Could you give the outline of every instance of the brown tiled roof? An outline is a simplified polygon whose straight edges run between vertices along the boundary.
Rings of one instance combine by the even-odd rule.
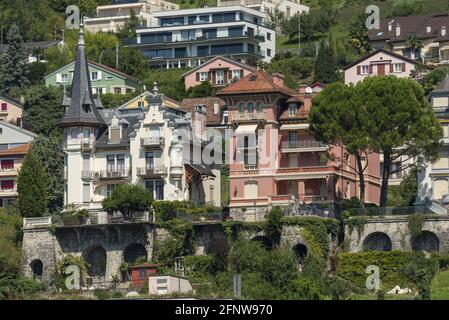
[[[238,61],[231,58],[226,57],[222,56],[217,56],[213,58],[188,71],[182,75],[183,78],[192,73],[217,60],[222,60],[231,64],[242,67],[242,68],[252,72],[256,71],[255,70],[255,68]]]
[[[191,112],[194,119],[194,110],[195,106],[200,105],[206,105],[206,125],[211,126],[220,125],[222,118],[222,109],[226,106],[225,102],[221,99],[217,97],[206,97],[202,98],[184,98],[181,105],[181,109],[187,112]],[[214,102],[218,100],[220,109],[218,114],[214,114]]]
[[[32,145],[29,143],[21,145],[20,146],[4,150],[0,151],[0,156],[20,155],[25,155],[28,151]]]
[[[382,40],[387,40],[391,42],[400,41],[406,41],[410,35],[415,34],[419,39],[431,38],[435,38],[436,41],[445,41],[449,40],[449,16],[446,14],[432,14],[430,15],[418,15],[401,17],[382,19],[380,22],[380,29],[372,29],[368,31],[368,36],[371,41]],[[446,26],[447,31],[445,36],[441,37],[441,26]],[[396,26],[398,22],[401,30],[400,36],[396,36]],[[427,34],[427,26],[431,26],[431,32]],[[388,25],[391,21],[391,31],[388,31]]]
[[[384,53],[391,56],[408,62],[412,64],[417,64],[417,62],[416,61],[406,57],[387,50],[380,48],[359,59],[347,65],[341,69],[346,70],[360,63],[361,62],[366,60],[370,58],[376,54],[380,52]]]
[[[296,94],[296,92],[286,87],[281,87],[275,84],[271,76],[266,72],[262,70],[258,70],[231,84],[217,93],[218,96],[223,95],[243,94],[252,93],[283,93],[290,96]]]

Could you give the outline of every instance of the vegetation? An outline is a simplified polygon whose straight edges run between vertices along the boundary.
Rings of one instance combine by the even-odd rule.
[[[115,187],[111,195],[103,200],[102,203],[103,209],[109,213],[112,214],[116,212],[120,212],[126,220],[131,220],[135,213],[148,211],[151,205],[152,201],[152,196],[145,188],[140,185],[126,184],[122,184]]]

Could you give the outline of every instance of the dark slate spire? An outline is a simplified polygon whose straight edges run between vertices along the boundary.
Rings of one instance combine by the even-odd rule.
[[[78,125],[82,124],[86,125],[99,126],[105,125],[105,123],[98,111],[95,101],[92,96],[92,92],[89,72],[87,60],[85,54],[85,48],[83,24],[80,24],[80,31],[79,42],[77,48],[77,54],[75,63],[70,104],[61,121],[59,122],[60,126]],[[66,103],[69,101],[66,98]]]

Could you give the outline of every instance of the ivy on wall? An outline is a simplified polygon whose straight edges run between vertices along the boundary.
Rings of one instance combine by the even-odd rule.
[[[422,229],[424,225],[426,218],[426,216],[421,214],[413,214],[409,216],[408,217],[408,228],[412,237],[418,236],[422,233]]]
[[[360,240],[362,234],[365,226],[368,221],[368,218],[364,216],[355,216],[345,220],[344,223],[348,226],[348,230],[350,235],[352,234],[354,230],[356,230],[358,235],[358,239]]]

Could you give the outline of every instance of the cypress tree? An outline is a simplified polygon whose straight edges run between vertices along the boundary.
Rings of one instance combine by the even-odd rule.
[[[25,158],[19,173],[17,181],[17,189],[18,193],[17,204],[19,211],[23,217],[37,217],[46,215],[47,211],[48,198],[47,181],[44,169],[35,151],[31,148]]]
[[[7,52],[2,61],[2,72],[3,84],[2,93],[5,94],[9,93],[14,87],[23,88],[30,84],[29,80],[27,76],[29,72],[28,55],[19,29],[17,25],[13,24],[10,28],[6,36],[8,44]]]
[[[335,82],[338,78],[336,72],[336,64],[331,50],[328,45],[327,45],[322,41],[315,64],[315,81],[324,83],[328,83]]]

